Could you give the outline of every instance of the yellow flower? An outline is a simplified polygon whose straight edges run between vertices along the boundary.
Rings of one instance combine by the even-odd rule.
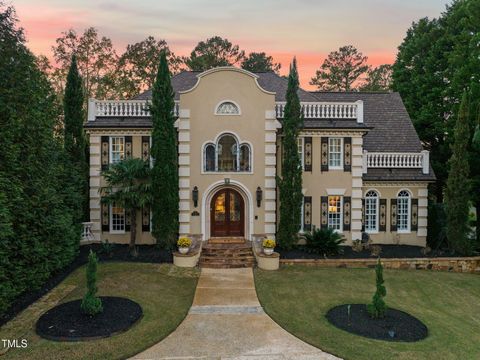
[[[178,239],[177,244],[180,247],[190,247],[192,243],[191,239],[187,237],[183,237]]]
[[[271,239],[265,239],[263,242],[263,247],[266,248],[273,248],[277,245],[276,244],[275,240]]]

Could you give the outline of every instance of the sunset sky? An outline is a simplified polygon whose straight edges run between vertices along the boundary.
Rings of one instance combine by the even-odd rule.
[[[178,55],[187,55],[199,41],[215,35],[225,37],[246,51],[265,51],[282,65],[281,74],[285,73],[293,56],[297,56],[302,86],[309,88],[308,82],[329,52],[343,45],[352,44],[369,57],[370,65],[394,62],[397,49],[411,23],[423,17],[438,17],[450,1],[442,0],[238,0],[139,0],[135,1],[63,0],[14,0],[13,4],[17,11],[21,26],[25,29],[30,49],[36,54],[44,54],[51,58],[51,47],[63,31],[72,28],[79,32],[90,26],[97,28],[100,34],[111,38],[118,53],[123,52],[127,44],[140,41],[150,35],[167,41],[171,49]]]

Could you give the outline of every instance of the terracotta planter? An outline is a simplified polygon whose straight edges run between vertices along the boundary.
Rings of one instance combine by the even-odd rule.
[[[189,247],[178,247],[179,253],[182,254],[187,254],[189,250]]]
[[[272,248],[263,248],[264,254],[267,255],[272,255],[274,251],[274,249]]]

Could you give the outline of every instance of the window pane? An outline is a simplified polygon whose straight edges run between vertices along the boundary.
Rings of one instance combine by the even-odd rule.
[[[398,196],[397,201],[397,231],[409,231],[409,197],[410,197],[409,193],[405,191],[401,191]]]
[[[217,150],[218,158],[218,171],[228,172],[237,171],[237,155],[238,147],[235,138],[229,135],[226,135],[221,138],[219,142]]]
[[[112,204],[111,209],[111,230],[114,231],[125,231],[125,213],[124,208],[116,206],[116,204]]]
[[[242,145],[240,148],[240,171],[246,171],[246,172],[250,171],[250,149],[248,145]]]
[[[230,211],[229,213],[230,217],[230,221],[234,221],[237,222],[241,220],[241,201],[238,194],[236,193],[231,192],[230,195]]]
[[[224,102],[218,106],[217,110],[217,114],[227,114],[225,115],[239,114],[239,110],[238,108],[234,103],[230,102]]]
[[[341,230],[341,219],[342,211],[341,196],[329,196],[328,199],[328,227],[337,230]]]
[[[369,191],[365,197],[365,231],[369,232],[373,232],[377,231],[378,217],[378,194],[374,191]]]
[[[298,137],[297,141],[297,145],[298,149],[299,157],[301,160],[301,164],[303,169],[303,152],[304,152],[303,148],[304,144],[303,137]]]
[[[328,157],[329,161],[329,167],[341,167],[342,165],[342,139],[340,138],[329,138],[329,153]]]
[[[111,163],[117,163],[123,160],[124,158],[124,138],[122,137],[111,137],[111,154],[110,159]]]
[[[215,202],[214,217],[215,221],[220,222],[226,221],[225,220],[226,209],[225,198],[225,193],[222,193],[217,197]]]
[[[215,146],[212,144],[210,144],[206,146],[205,151],[205,171],[215,171]]]

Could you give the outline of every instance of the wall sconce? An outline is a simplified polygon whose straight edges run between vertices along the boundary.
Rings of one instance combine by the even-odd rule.
[[[194,207],[196,208],[198,204],[198,188],[199,187],[195,186],[192,191],[192,198],[194,203]]]
[[[262,198],[263,192],[261,188],[259,187],[257,187],[256,194],[257,207],[260,207],[261,205]]]

